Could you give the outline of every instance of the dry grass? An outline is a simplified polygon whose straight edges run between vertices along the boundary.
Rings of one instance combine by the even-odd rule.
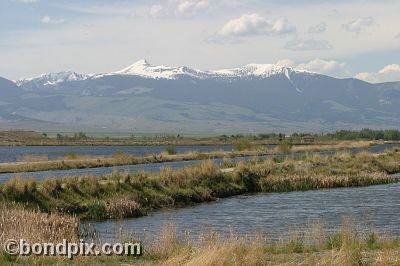
[[[64,239],[71,241],[75,241],[79,240],[79,219],[74,217],[55,214],[50,214],[40,213],[36,211],[26,209],[16,204],[10,204],[0,203],[0,226],[1,230],[0,239],[0,245],[3,247],[4,242],[9,239],[24,239],[31,243],[40,242],[60,242]]]
[[[76,257],[71,262],[62,257],[11,257],[0,253],[0,265],[10,265],[12,261],[17,265],[122,265],[186,265],[225,266],[236,265],[240,266],[265,265],[333,265],[337,266],[366,265],[400,265],[400,242],[396,236],[379,235],[375,232],[360,232],[353,229],[346,220],[336,233],[330,233],[319,223],[312,224],[297,231],[291,232],[275,241],[264,234],[239,235],[232,231],[229,235],[224,235],[211,231],[194,236],[187,232],[181,234],[178,228],[173,224],[168,224],[163,227],[157,237],[143,241],[146,253],[140,258],[114,256],[110,257]],[[0,204],[0,246],[4,244],[7,239],[24,239],[31,243],[60,243],[64,238],[73,243],[79,242],[79,219],[55,214],[49,215],[25,209],[19,205],[11,204]],[[132,240],[134,236],[127,234],[122,233],[114,238],[118,241]],[[120,203],[116,202],[114,206],[118,207]]]
[[[192,151],[180,154],[169,154],[168,152],[140,157],[135,156],[122,153],[117,153],[110,157],[103,157],[83,156],[75,154],[65,154],[64,158],[60,159],[48,160],[47,156],[24,156],[19,158],[18,162],[8,163],[0,163],[0,173],[10,173],[31,172],[48,170],[75,169],[87,168],[106,167],[128,165],[167,162],[190,160],[200,160],[216,158],[231,158],[247,156],[258,156],[270,154],[293,153],[332,150],[337,150],[357,148],[365,148],[377,143],[372,141],[343,141],[335,144],[323,144],[301,145],[286,147],[278,146],[274,149],[268,150],[265,147],[252,145],[248,147],[246,146],[242,147],[238,150],[230,151],[215,151],[203,153]]]
[[[292,147],[292,152],[302,152],[313,151],[334,150],[348,149],[359,148],[366,148],[378,143],[375,141],[342,141],[332,144],[325,144],[303,145],[296,145]]]
[[[185,237],[179,240],[171,235],[173,231],[167,231],[167,241],[163,240],[158,244],[166,244],[173,249],[168,250],[167,254],[156,249],[149,249],[148,255],[160,258],[157,264],[166,265],[203,265],[207,266],[222,265],[327,265],[341,265],[398,265],[400,258],[399,242],[396,238],[379,236],[375,233],[357,232],[345,223],[336,234],[328,234],[319,224],[310,226],[304,234],[298,234],[295,238],[287,237],[279,241],[273,241],[262,235],[258,235],[251,237],[241,236],[233,234],[227,237],[221,237],[217,232],[201,235],[198,239],[188,241]],[[375,241],[371,242],[371,235],[375,236]]]
[[[105,210],[107,218],[112,219],[120,219],[126,217],[135,217],[143,215],[142,210],[140,204],[133,200],[126,198],[115,198],[107,201],[105,205]]]
[[[62,179],[49,178],[42,181],[29,180],[18,177],[11,179],[5,183],[0,185],[0,200],[6,202],[19,202],[35,209],[39,208],[45,212],[60,212],[78,215],[83,218],[98,219],[103,219],[139,216],[156,209],[168,207],[181,207],[246,193],[261,192],[285,192],[327,188],[366,186],[399,182],[399,178],[388,174],[400,171],[400,150],[392,150],[379,155],[364,153],[354,155],[350,153],[341,151],[331,155],[319,155],[311,154],[300,157],[256,159],[248,162],[234,162],[225,160],[224,164],[228,164],[230,168],[224,170],[210,160],[204,160],[200,164],[173,170],[169,168],[164,168],[159,172],[120,173],[116,170],[112,174],[100,177],[91,175],[85,175],[77,177],[66,177]]]
[[[399,241],[394,237],[381,237],[375,233],[357,232],[345,224],[341,228],[336,234],[328,234],[318,225],[313,225],[301,236],[294,239],[288,238],[277,242],[260,235],[250,238],[245,236],[231,235],[224,239],[215,234],[210,234],[195,241],[185,241],[174,245],[178,248],[167,256],[161,256],[162,260],[154,264],[161,265],[203,265],[207,266],[222,265],[317,265],[393,265],[399,264]],[[375,235],[375,240],[371,242],[371,235]]]

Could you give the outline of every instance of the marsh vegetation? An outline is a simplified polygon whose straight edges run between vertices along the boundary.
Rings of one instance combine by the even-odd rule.
[[[220,166],[209,160],[204,161],[197,165],[189,166],[174,170],[165,167],[158,172],[148,172],[140,171],[136,173],[114,171],[112,174],[104,176],[91,176],[65,177],[60,179],[52,178],[47,178],[41,181],[19,177],[15,177],[0,185],[0,201],[5,202],[18,202],[34,209],[39,209],[44,212],[77,215],[83,218],[98,219],[119,218],[140,216],[151,210],[167,207],[180,207],[245,193],[256,192],[280,192],[297,191],[326,188],[365,186],[398,182],[399,179],[389,174],[400,172],[400,152],[397,148],[380,154],[373,154],[365,152],[354,154],[344,151],[329,155],[307,154],[301,157],[254,159],[248,162],[235,162],[226,157],[222,164],[231,167],[230,171],[223,170]]]

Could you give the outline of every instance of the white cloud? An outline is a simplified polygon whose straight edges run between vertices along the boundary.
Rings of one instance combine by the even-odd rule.
[[[343,29],[349,32],[353,32],[357,34],[358,34],[365,28],[372,26],[374,22],[374,18],[372,17],[363,17],[365,18],[361,18],[354,20],[342,25]]]
[[[150,12],[150,16],[153,18],[160,18],[165,16],[166,15],[166,11],[164,7],[165,6],[159,5],[153,5],[152,7],[151,5]]]
[[[377,72],[375,73],[365,73],[367,72],[356,74],[356,78],[369,82],[374,83],[385,82],[396,81],[400,81],[400,65],[398,64],[392,64],[386,66]]]
[[[292,68],[296,67],[296,66],[295,62],[289,59],[280,59],[282,60],[278,60],[275,64],[279,66],[288,67],[294,67]]]
[[[332,60],[328,60],[316,59],[307,63],[303,63],[298,65],[297,68],[299,69],[306,70],[314,72],[328,75],[336,77],[346,77],[350,75],[350,73],[347,68],[345,64]]]
[[[177,15],[182,16],[192,16],[196,14],[198,12],[202,10],[208,8],[209,4],[208,0],[187,0],[183,1],[178,1],[178,5],[176,7],[176,11]]]
[[[49,24],[61,24],[65,23],[65,20],[63,19],[54,19],[49,16],[44,16],[41,20],[42,23]]]
[[[400,33],[398,33],[395,37],[396,39],[400,39]]]
[[[272,23],[272,33],[277,35],[290,34],[296,33],[296,28],[288,22],[288,20],[284,18],[281,18],[273,22]]]
[[[296,33],[296,28],[289,23],[287,19],[282,18],[275,20],[269,20],[262,16],[258,14],[254,13],[255,14],[245,14],[238,18],[230,20],[215,34],[215,40],[230,41],[238,41],[234,38],[239,38],[249,36],[267,35],[272,36],[280,36],[292,34]]]
[[[313,26],[309,26],[308,33],[317,34],[324,33],[327,29],[327,24],[324,22],[321,23]]]
[[[324,50],[329,50],[333,48],[333,47],[329,42],[325,40],[309,39],[304,40],[302,39],[293,39],[295,40],[288,41],[285,46],[286,49],[294,51],[303,51]]]
[[[181,17],[185,18],[192,17],[199,13],[199,12],[208,8],[209,6],[209,0],[169,0],[164,2],[164,4],[160,4],[154,5],[150,7],[150,17],[154,18],[177,17]]]

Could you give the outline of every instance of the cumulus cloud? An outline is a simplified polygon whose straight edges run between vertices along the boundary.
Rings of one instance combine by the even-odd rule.
[[[160,4],[154,5],[150,7],[150,17],[154,18],[173,17],[191,17],[195,15],[201,11],[209,7],[209,0],[167,0],[164,4]]]
[[[350,73],[345,64],[332,60],[313,59],[312,61],[305,63],[300,64],[296,67],[299,69],[311,71],[336,77],[345,77],[350,75]]]
[[[63,19],[54,19],[49,16],[44,16],[41,20],[42,23],[47,24],[60,24],[65,23],[65,20]]]
[[[304,40],[302,39],[293,39],[295,40],[288,41],[285,46],[286,49],[294,51],[301,51],[322,50],[329,50],[333,48],[333,47],[329,42],[325,40],[309,39]]]
[[[393,81],[400,81],[400,65],[398,64],[392,64],[386,66],[377,72],[375,73],[360,73],[356,75],[356,78],[372,83],[388,82]]]
[[[309,26],[308,33],[317,34],[324,33],[327,29],[327,24],[324,22],[321,23],[313,26]]]
[[[294,67],[292,68],[296,67],[296,66],[295,62],[289,59],[280,59],[282,60],[278,60],[276,63],[276,65],[286,67]]]
[[[181,16],[190,16],[194,15],[199,11],[207,8],[209,4],[208,0],[188,0],[184,1],[179,1],[177,6],[176,9],[176,13]]]
[[[263,36],[281,36],[288,35],[296,33],[296,28],[289,23],[287,19],[281,18],[274,20],[269,20],[262,16],[258,14],[245,14],[240,17],[235,19],[230,20],[213,36],[209,40],[215,41],[228,42],[239,42],[244,37],[265,35]]]
[[[374,23],[374,18],[370,16],[370,17],[359,18],[359,19],[354,20],[342,25],[343,29],[348,32],[352,32],[358,34],[365,28],[372,26]]]

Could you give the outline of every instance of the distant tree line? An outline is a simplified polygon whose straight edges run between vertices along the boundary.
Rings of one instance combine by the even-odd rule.
[[[395,141],[400,140],[400,131],[398,130],[393,129],[387,130],[374,130],[366,128],[359,131],[343,130],[338,131],[334,133],[329,133],[324,136],[329,139],[348,140],[362,139],[371,140],[380,140]]]
[[[86,133],[82,132],[77,132],[75,133],[71,136],[59,134],[57,134],[57,139],[60,140],[84,140],[89,138],[87,137]]]
[[[254,140],[266,140],[277,141],[282,142],[286,140],[294,141],[298,141],[306,136],[310,136],[318,140],[355,140],[359,139],[368,140],[379,140],[396,141],[400,140],[400,130],[395,129],[381,130],[375,130],[366,128],[358,131],[348,130],[342,130],[330,133],[303,133],[295,132],[291,134],[275,133],[265,133],[249,135],[238,134],[230,135],[222,135],[217,138],[220,140],[226,141],[233,140],[243,139]]]

